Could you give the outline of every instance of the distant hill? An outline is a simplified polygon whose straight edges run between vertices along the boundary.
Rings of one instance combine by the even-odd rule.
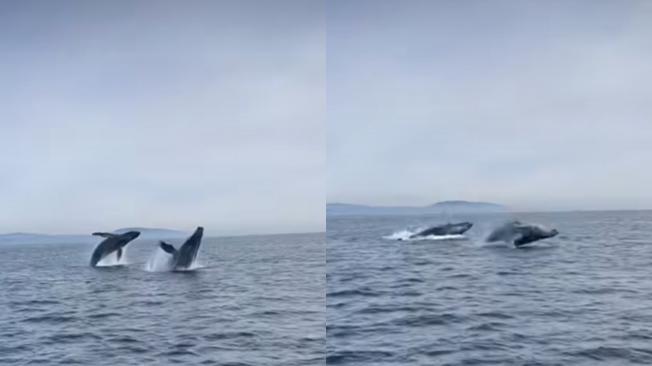
[[[59,234],[55,235],[32,233],[10,233],[8,234],[0,234],[0,244],[51,244],[74,243],[92,243],[97,241],[97,239],[89,235],[63,235]]]
[[[455,200],[453,201],[444,201],[426,206],[374,206],[340,203],[333,203],[327,204],[327,216],[366,215],[411,215],[434,214],[461,214],[484,213],[505,212],[508,210],[506,206],[494,203],[482,202],[474,202]]]
[[[128,228],[124,228],[118,229],[113,232],[118,233],[122,233],[130,231],[138,231],[141,233],[138,239],[169,239],[184,238],[188,237],[192,233],[177,230],[161,228],[153,228],[133,227]]]
[[[70,234],[72,235],[61,234],[53,235],[49,234],[29,233],[9,233],[7,234],[0,234],[0,244],[54,244],[77,243],[96,243],[103,239],[96,236],[92,236],[91,233],[84,235]],[[176,230],[159,228],[148,228],[136,227],[134,228],[123,228],[112,231],[115,233],[123,233],[129,231],[139,231],[141,234],[138,239],[152,240],[165,239],[177,239],[186,238],[191,233]]]
[[[458,200],[453,200],[449,201],[444,201],[436,203],[428,207],[438,210],[445,210],[449,209],[466,211],[477,212],[479,211],[484,212],[502,212],[507,210],[506,206],[500,204],[485,202],[473,202]]]

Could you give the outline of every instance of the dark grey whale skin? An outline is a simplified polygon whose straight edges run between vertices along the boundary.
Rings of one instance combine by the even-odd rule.
[[[173,270],[185,270],[190,267],[196,258],[203,234],[203,227],[198,227],[195,231],[178,250],[172,245],[160,240],[160,247],[166,252],[172,255],[171,264]]]
[[[130,231],[122,234],[117,234],[101,232],[96,232],[91,235],[93,235],[105,238],[96,248],[91,256],[90,265],[93,267],[97,266],[97,263],[107,256],[117,250],[118,261],[122,255],[122,248],[126,246],[130,242],[135,239],[141,234],[137,231]]]
[[[513,243],[517,248],[527,244],[556,236],[559,232],[555,229],[550,230],[537,225],[525,224],[518,221],[511,221],[497,228],[487,237],[486,242],[504,241]]]
[[[450,223],[443,225],[432,227],[410,236],[410,239],[434,235],[438,236],[447,235],[460,235],[464,233],[470,229],[474,225],[469,222],[462,222],[453,224]]]

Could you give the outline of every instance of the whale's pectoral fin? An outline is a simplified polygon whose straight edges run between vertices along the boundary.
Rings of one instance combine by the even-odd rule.
[[[525,235],[520,235],[519,237],[514,240],[514,245],[517,247],[519,247],[525,244],[527,244],[536,241],[537,239],[531,236]]]
[[[160,241],[160,247],[166,252],[173,255],[176,253],[176,249],[170,244],[163,242],[165,241]]]
[[[98,236],[106,238],[108,238],[116,236],[116,234],[109,233],[103,232],[95,232],[91,234],[94,236]]]
[[[117,260],[120,261],[122,254],[122,248],[118,248],[120,249],[117,249]]]

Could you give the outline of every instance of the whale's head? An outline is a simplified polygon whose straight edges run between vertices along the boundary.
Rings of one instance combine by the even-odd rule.
[[[550,229],[538,226],[534,226],[533,234],[539,237],[540,239],[544,239],[551,238],[559,234],[558,230],[556,229]]]
[[[463,222],[465,223],[461,223],[460,226],[465,230],[463,231],[468,231],[473,225],[472,223],[468,222]]]
[[[464,222],[457,224],[453,225],[453,227],[451,231],[451,234],[458,234],[456,235],[462,234],[469,230],[473,225],[472,223],[468,222]]]

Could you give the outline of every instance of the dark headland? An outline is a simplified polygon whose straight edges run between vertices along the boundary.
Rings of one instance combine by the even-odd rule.
[[[94,243],[98,242],[98,238],[92,236],[90,231],[87,235],[83,234],[52,234],[30,233],[19,232],[15,233],[0,234],[0,244],[47,244],[70,243]],[[191,233],[177,230],[157,228],[131,227],[129,228],[123,228],[111,231],[115,233],[123,233],[129,231],[139,231],[141,234],[139,240],[181,239],[186,237]],[[94,231],[101,231],[102,227]]]

